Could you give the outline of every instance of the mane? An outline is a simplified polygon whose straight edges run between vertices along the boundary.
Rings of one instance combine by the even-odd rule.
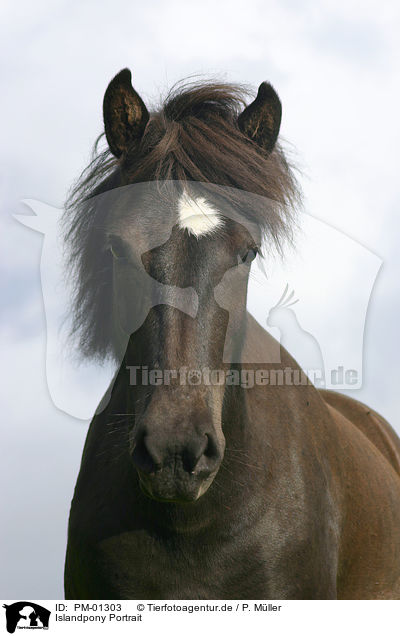
[[[294,173],[294,169],[278,143],[271,153],[266,153],[239,130],[237,120],[251,93],[244,86],[207,82],[181,82],[172,89],[158,110],[152,112],[141,141],[133,141],[123,159],[117,160],[108,149],[98,150],[103,134],[96,141],[91,162],[81,175],[68,197],[63,219],[64,235],[68,250],[68,274],[73,280],[74,286],[72,335],[78,335],[80,352],[84,355],[101,359],[113,354],[111,303],[111,286],[112,264],[110,254],[104,250],[104,235],[98,228],[102,226],[103,220],[93,204],[94,197],[118,187],[135,183],[172,180],[185,183],[190,181],[228,186],[230,192],[238,192],[233,204],[240,208],[240,197],[249,192],[269,200],[273,205],[259,205],[245,211],[280,252],[285,239],[291,239],[296,208],[301,201],[301,195]]]

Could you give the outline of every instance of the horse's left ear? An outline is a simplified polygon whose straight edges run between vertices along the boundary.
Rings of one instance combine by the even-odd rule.
[[[103,106],[103,113],[106,137],[111,151],[118,159],[127,149],[132,141],[137,140],[141,138],[149,118],[149,114],[143,100],[133,88],[131,82],[131,73],[129,69],[124,69],[113,78],[108,87],[104,95]]]
[[[282,108],[280,100],[277,94],[271,85],[264,81],[259,87],[257,97],[238,117],[238,124],[241,131],[266,151],[271,152],[275,145],[279,132],[282,113]]]

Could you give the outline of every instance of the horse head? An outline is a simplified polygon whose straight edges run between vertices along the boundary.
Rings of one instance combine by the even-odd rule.
[[[246,294],[251,262],[260,251],[263,233],[268,230],[271,244],[279,241],[289,224],[290,193],[295,191],[288,167],[276,143],[281,119],[281,104],[271,85],[262,83],[255,100],[245,108],[238,88],[221,85],[191,86],[170,96],[161,111],[151,114],[131,84],[131,74],[126,68],[109,83],[103,103],[105,133],[109,148],[106,161],[85,180],[86,197],[79,186],[67,211],[67,238],[71,247],[71,266],[77,276],[76,327],[81,334],[81,350],[88,355],[113,354],[123,370],[131,370],[128,392],[129,452],[145,495],[164,501],[194,501],[207,491],[218,471],[224,455],[223,411],[227,385],[219,379],[229,368],[225,356],[227,327],[230,323],[228,349],[237,356],[243,346],[246,328]],[[206,369],[220,373],[215,383],[203,375]],[[250,206],[247,188],[251,187],[255,195]]]

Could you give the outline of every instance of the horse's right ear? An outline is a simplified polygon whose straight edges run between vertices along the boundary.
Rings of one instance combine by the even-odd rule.
[[[133,88],[131,82],[131,73],[129,69],[122,69],[109,84],[104,96],[103,105],[103,112],[105,131],[106,136],[111,152],[118,158],[125,153],[132,142],[141,138],[149,118],[149,114],[143,101]]]

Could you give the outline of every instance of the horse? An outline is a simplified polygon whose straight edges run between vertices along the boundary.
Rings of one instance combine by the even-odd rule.
[[[254,100],[243,86],[212,82],[191,82],[174,87],[159,109],[149,110],[133,87],[130,70],[124,69],[108,84],[103,103],[105,150],[99,150],[71,193],[65,210],[65,239],[69,248],[68,271],[75,282],[73,331],[82,354],[100,360],[115,359],[117,372],[89,427],[70,511],[65,566],[65,597],[69,599],[400,599],[400,441],[391,426],[374,410],[342,394],[317,388],[310,382],[297,382],[285,372],[302,370],[282,346],[280,360],[265,366],[250,361],[276,350],[276,341],[246,310],[246,296],[251,262],[293,240],[301,194],[295,172],[279,139],[282,106],[272,85],[263,81]],[[177,369],[206,369],[216,377],[195,376],[181,379]],[[236,380],[252,372],[258,380],[250,387]],[[135,193],[132,199],[125,195],[132,187]]]

